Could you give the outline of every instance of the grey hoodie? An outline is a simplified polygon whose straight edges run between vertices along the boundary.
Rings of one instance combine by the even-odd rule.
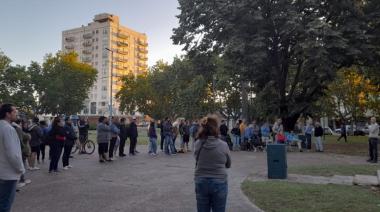
[[[25,172],[24,166],[23,164],[21,150],[20,141],[17,133],[10,123],[4,120],[0,120],[0,180],[19,180],[21,175]]]
[[[223,179],[227,180],[227,171],[226,169],[231,167],[231,160],[230,151],[227,143],[215,137],[210,137],[206,140],[196,140],[195,146],[194,157],[196,158],[199,151],[200,151],[198,163],[195,169],[195,177],[207,177],[214,178]],[[201,148],[202,142],[205,142],[202,148]]]

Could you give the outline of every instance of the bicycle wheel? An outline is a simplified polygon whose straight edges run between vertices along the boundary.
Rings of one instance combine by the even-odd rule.
[[[95,149],[95,143],[93,141],[89,140],[87,140],[85,144],[85,151],[87,154],[91,154],[94,153]]]
[[[78,145],[75,144],[72,149],[71,152],[71,154],[75,154],[79,149]]]

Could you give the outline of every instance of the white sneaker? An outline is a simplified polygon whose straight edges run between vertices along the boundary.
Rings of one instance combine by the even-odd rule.
[[[71,165],[66,166],[69,168],[73,168],[73,166]]]
[[[23,182],[22,182],[17,184],[17,188],[21,188],[25,186],[27,184]]]
[[[25,178],[24,183],[29,184],[32,182],[30,179],[26,179]]]
[[[38,167],[33,167],[33,170],[40,170],[40,168]]]
[[[69,168],[70,167],[66,166],[62,168],[65,170],[68,170]]]
[[[113,161],[117,160],[115,158],[110,158],[109,160]]]

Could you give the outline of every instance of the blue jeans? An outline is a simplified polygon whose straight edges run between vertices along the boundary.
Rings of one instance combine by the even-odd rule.
[[[11,211],[11,207],[15,197],[17,182],[17,180],[0,180],[0,211],[3,212],[9,212]]]
[[[224,212],[226,207],[226,203],[228,191],[228,185],[227,180],[223,179],[212,178],[200,177],[195,177],[195,188],[197,204],[197,212],[210,212],[211,210],[214,212]]]
[[[165,136],[165,153],[169,155],[172,154],[176,153],[175,152],[175,150],[172,136]]]
[[[150,143],[150,147],[149,152],[151,153],[155,153],[156,155],[157,151],[157,138],[151,137],[149,139]]]
[[[320,136],[318,137],[316,137],[316,151],[323,151],[323,144],[322,137]]]
[[[240,149],[240,136],[236,135],[232,135],[233,137],[232,136],[233,140],[233,144],[234,150],[236,150]]]

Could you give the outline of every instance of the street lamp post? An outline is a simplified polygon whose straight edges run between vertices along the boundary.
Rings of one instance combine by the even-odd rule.
[[[109,109],[110,117],[114,116],[113,115],[113,110],[112,105],[113,99],[112,101],[113,95],[113,52],[114,54],[113,50],[112,50],[108,48],[104,48],[108,51],[111,52],[111,61],[110,78],[110,102]]]

